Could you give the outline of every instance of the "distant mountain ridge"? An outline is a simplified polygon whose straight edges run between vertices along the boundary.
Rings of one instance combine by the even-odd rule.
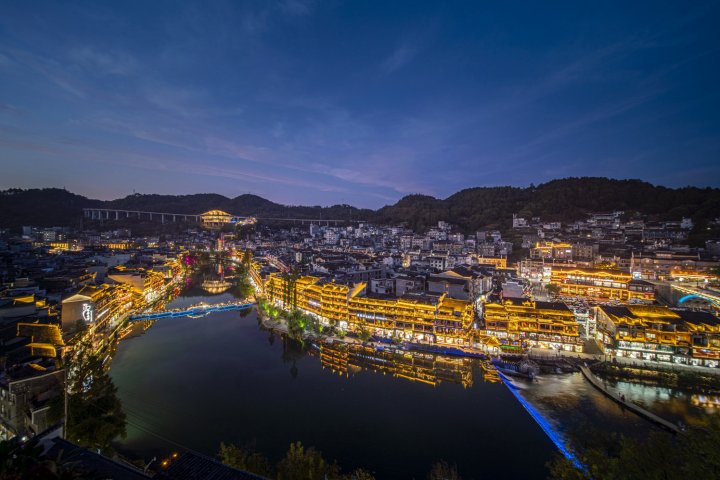
[[[168,213],[197,214],[214,209],[219,209],[237,215],[276,218],[319,218],[345,220],[367,220],[375,214],[372,210],[355,208],[348,205],[336,205],[328,207],[312,206],[285,206],[252,194],[244,194],[231,199],[219,194],[168,195],[148,194],[135,194],[119,199],[107,201],[91,199],[57,188],[46,188],[42,189],[11,189],[0,192],[0,228],[18,228],[24,225],[30,225],[42,227],[59,226],[77,226],[83,218],[83,208],[100,208],[148,211]]]
[[[13,189],[0,192],[0,228],[17,228],[23,225],[47,226],[76,225],[82,217],[82,208],[93,207],[194,214],[213,209],[221,209],[237,215],[251,215],[259,217],[302,218],[319,218],[349,220],[364,220],[384,224],[404,224],[416,231],[423,231],[442,220],[458,225],[463,231],[470,232],[483,228],[507,229],[510,225],[513,212],[525,217],[541,216],[543,220],[571,221],[583,218],[590,212],[620,210],[654,216],[659,219],[677,219],[690,216],[699,226],[720,215],[720,189],[691,187],[673,189],[637,180],[618,180],[599,177],[584,177],[554,180],[537,186],[524,187],[479,187],[462,190],[445,199],[416,194],[406,196],[393,205],[388,205],[377,210],[361,209],[346,205],[335,205],[330,207],[281,205],[255,195],[246,194],[231,198],[216,194],[172,195],[134,194],[121,199],[106,201],[90,199],[58,188],[20,190]]]

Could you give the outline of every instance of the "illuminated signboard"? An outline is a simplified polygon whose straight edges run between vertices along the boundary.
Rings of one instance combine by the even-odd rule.
[[[89,303],[84,303],[82,306],[82,319],[87,323],[92,323],[94,320],[94,309],[93,304]]]

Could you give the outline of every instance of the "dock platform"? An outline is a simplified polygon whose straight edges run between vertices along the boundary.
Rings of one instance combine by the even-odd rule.
[[[622,406],[632,411],[638,415],[675,434],[683,432],[679,427],[671,422],[656,415],[646,410],[633,402],[625,401],[618,395],[612,392],[604,386],[602,382],[596,377],[588,367],[580,364],[579,368],[585,378],[595,387],[607,396]]]

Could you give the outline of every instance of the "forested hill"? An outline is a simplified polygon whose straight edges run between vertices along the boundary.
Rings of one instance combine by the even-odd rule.
[[[467,232],[489,227],[504,229],[510,226],[513,212],[525,217],[541,216],[544,220],[569,221],[584,218],[587,212],[622,210],[630,214],[634,212],[653,216],[659,219],[679,219],[684,216],[692,218],[699,226],[720,215],[720,189],[688,187],[677,189],[658,186],[637,180],[615,180],[604,178],[567,178],[525,188],[511,187],[482,187],[463,190],[445,199],[439,199],[423,195],[409,195],[394,204],[375,211],[342,205],[328,207],[312,206],[284,206],[250,194],[231,198],[215,194],[175,195],[134,195],[111,201],[94,200],[59,189],[8,190],[0,192],[0,228],[17,228],[23,225],[48,226],[78,225],[82,217],[82,207],[115,208],[174,213],[200,213],[212,209],[219,209],[238,215],[251,215],[259,217],[314,218],[363,220],[388,224],[404,224],[420,233],[442,220],[458,225]]]
[[[507,228],[511,225],[513,212],[527,218],[537,216],[545,220],[571,221],[584,218],[590,212],[621,210],[629,214],[636,212],[661,219],[679,219],[684,216],[693,218],[696,223],[701,224],[720,215],[720,189],[689,187],[675,189],[654,185],[638,180],[621,180],[585,177],[556,180],[536,186],[526,188],[506,187],[482,187],[463,190],[443,200],[423,195],[412,195],[405,197],[394,205],[384,207],[376,212],[376,221],[383,223],[394,223],[405,222],[416,231],[422,231],[436,224],[438,220],[445,220],[457,225],[468,232],[487,227]]]
[[[148,195],[134,194],[121,199],[109,201],[94,200],[57,188],[23,190],[15,189],[0,191],[0,228],[18,228],[24,225],[43,226],[77,226],[81,223],[83,215],[82,209],[92,207],[160,212],[167,213],[199,214],[212,209],[219,209],[237,215],[276,218],[316,218],[350,220],[367,220],[374,215],[374,210],[360,209],[347,205],[337,205],[328,207],[314,206],[288,206],[275,203],[255,195],[246,194],[231,198],[216,194],[172,195]]]

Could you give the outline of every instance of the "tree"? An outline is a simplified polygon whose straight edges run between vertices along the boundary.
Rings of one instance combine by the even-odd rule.
[[[218,457],[223,464],[245,471],[266,477],[272,477],[274,472],[269,460],[263,455],[255,450],[253,445],[244,448],[234,444],[226,444],[221,441]]]
[[[364,343],[368,342],[372,337],[372,333],[363,325],[361,324],[359,328],[358,334],[358,338]]]
[[[370,472],[362,468],[358,468],[347,474],[343,476],[343,480],[375,480],[375,476]]]
[[[247,271],[248,271],[252,268],[253,254],[251,249],[247,248],[244,252],[243,254],[243,258],[242,263],[246,270]]]
[[[242,299],[247,299],[251,297],[253,293],[253,289],[252,285],[249,280],[247,274],[243,272],[244,273],[239,274],[236,282],[233,288],[232,292],[235,297]]]
[[[653,432],[646,441],[641,442],[619,435],[592,431],[578,436],[576,454],[580,463],[584,466],[584,470],[580,470],[569,460],[559,455],[548,464],[551,478],[564,480],[597,479],[621,479],[640,478],[670,480],[682,480],[694,478],[720,478],[720,451],[717,447],[720,443],[720,419],[709,417],[707,427],[694,429],[674,437],[664,432]]]
[[[288,327],[288,332],[291,337],[298,340],[302,339],[306,331],[307,323],[307,318],[301,312],[297,310],[293,310],[285,315]]]
[[[282,459],[278,465],[278,480],[321,480],[338,478],[340,475],[340,470],[337,464],[328,462],[323,458],[321,453],[312,447],[306,448],[299,441],[291,444],[285,458]]]
[[[561,289],[560,286],[552,283],[551,283],[546,286],[546,290],[550,296],[551,295],[553,297],[557,297],[560,293]]]
[[[126,431],[125,425],[126,417],[117,394],[117,389],[105,368],[102,359],[93,352],[92,345],[89,341],[81,341],[75,346],[66,363],[68,393],[67,398],[66,438],[83,446],[104,451],[109,450],[111,441],[119,436],[124,438]]]
[[[440,461],[435,463],[434,463],[428,475],[428,480],[461,480],[460,476],[455,465],[451,465],[444,461]]]

